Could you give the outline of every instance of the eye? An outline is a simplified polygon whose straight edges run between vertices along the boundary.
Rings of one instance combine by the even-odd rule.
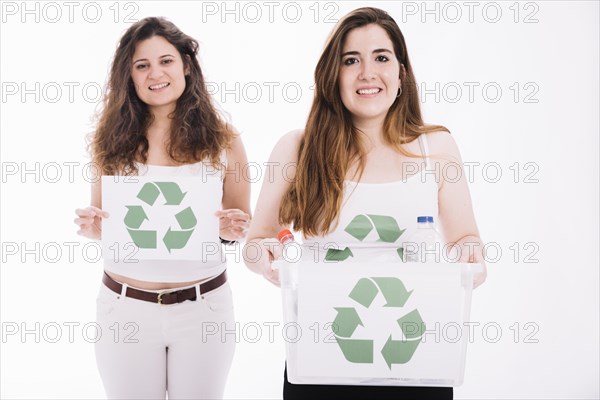
[[[359,59],[351,57],[353,58],[348,58],[344,60],[343,59],[343,64],[348,66],[353,64],[358,63],[358,60]]]
[[[162,64],[169,64],[173,62],[173,60],[171,59],[164,59],[163,61],[162,59]]]
[[[145,64],[140,64],[142,63],[135,65],[135,69],[140,70],[144,69],[149,65]]]
[[[380,55],[376,57],[376,61],[382,62],[386,62],[389,61],[389,58],[383,55]]]

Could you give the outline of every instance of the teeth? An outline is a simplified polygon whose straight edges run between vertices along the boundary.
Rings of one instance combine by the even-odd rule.
[[[368,89],[358,90],[358,93],[361,94],[375,94],[379,92],[380,92],[381,89],[377,88],[373,88],[375,89]]]
[[[150,90],[158,90],[163,88],[169,85],[169,83],[165,83],[163,84],[152,86],[149,87]]]

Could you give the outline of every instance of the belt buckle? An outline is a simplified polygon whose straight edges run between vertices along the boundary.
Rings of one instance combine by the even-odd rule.
[[[157,301],[157,304],[163,305],[162,301],[162,297],[163,295],[171,293],[171,291],[167,290],[165,290],[158,293]]]

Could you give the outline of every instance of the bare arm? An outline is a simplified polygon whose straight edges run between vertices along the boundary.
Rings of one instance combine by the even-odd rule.
[[[275,146],[269,159],[270,167],[265,176],[259,196],[254,217],[248,235],[248,240],[244,248],[244,259],[249,269],[262,275],[274,284],[279,285],[279,279],[277,271],[272,270],[271,265],[273,259],[279,258],[281,251],[277,243],[276,237],[281,229],[288,228],[279,224],[279,211],[282,199],[285,194],[289,189],[294,178],[299,146],[302,136],[302,131],[293,131],[283,136]]]
[[[220,219],[220,237],[227,240],[238,240],[243,238],[246,234],[251,219],[250,208],[250,194],[251,190],[249,181],[239,173],[246,167],[248,161],[243,143],[239,134],[236,135],[227,154],[227,167],[223,187],[222,210],[218,211],[217,215]]]
[[[101,185],[101,176],[96,176],[91,186],[91,206],[81,209],[76,209],[76,213],[77,217],[74,221],[80,228],[77,233],[88,238],[97,240],[101,239],[101,234],[102,230],[101,225],[102,218],[108,218],[108,213],[102,210]]]
[[[434,163],[438,163],[438,171],[442,172],[439,178],[439,186],[438,195],[440,226],[445,239],[449,242],[460,255],[459,262],[471,262],[483,264],[484,272],[476,276],[474,282],[474,288],[485,282],[487,274],[483,253],[483,245],[475,219],[471,198],[459,150],[452,136],[444,132],[429,134],[427,136]],[[460,178],[455,180],[454,172],[458,169]],[[452,176],[444,176],[444,171],[452,171]],[[452,168],[443,168],[451,164]]]

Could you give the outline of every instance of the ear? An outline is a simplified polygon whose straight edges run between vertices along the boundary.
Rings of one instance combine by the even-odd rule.
[[[399,78],[401,79],[405,78],[406,74],[406,70],[404,64],[400,64],[400,69],[399,67],[400,71],[399,70],[400,74]]]
[[[190,72],[190,67],[191,61],[190,56],[186,54],[185,56],[184,63],[185,66],[184,71],[185,76],[189,76]]]

